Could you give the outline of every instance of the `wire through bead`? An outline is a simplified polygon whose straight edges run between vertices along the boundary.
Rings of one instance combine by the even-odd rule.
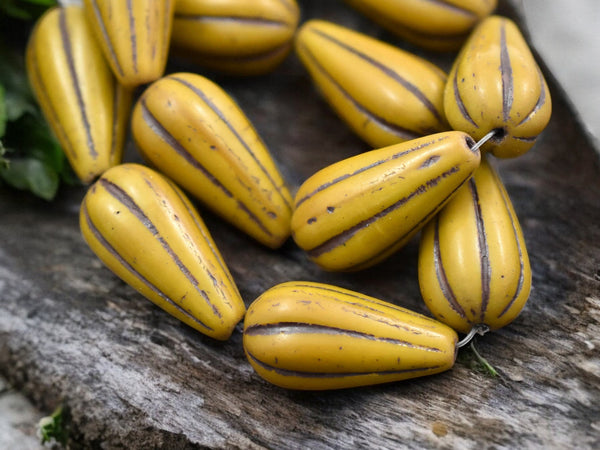
[[[465,337],[456,344],[457,347],[460,348],[470,343],[476,334],[483,335],[489,331],[489,327],[484,324],[478,324],[473,327]]]
[[[474,145],[471,149],[472,151],[476,151],[488,141],[498,135],[502,133],[502,130],[497,128],[489,132]]]

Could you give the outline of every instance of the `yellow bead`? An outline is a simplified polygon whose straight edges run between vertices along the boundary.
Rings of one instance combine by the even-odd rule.
[[[257,1],[237,0],[177,0],[172,37],[172,44],[175,54],[185,57],[207,68],[234,75],[258,75],[272,71],[286,58],[292,47],[292,40],[297,27],[300,13],[296,0],[261,0]]]
[[[131,104],[131,93],[118,84],[105,61],[87,22],[82,8],[75,6],[51,9],[39,19],[30,37],[26,51],[26,68],[31,85],[46,119],[61,145],[75,173],[82,182],[89,183],[109,168],[121,162],[123,148]]]
[[[175,0],[83,0],[88,19],[101,46],[103,53],[121,84],[132,87],[151,82],[161,77],[165,69],[168,53],[173,17]]]
[[[391,382],[438,373],[450,369],[455,361],[457,335],[452,329],[439,322],[398,306],[339,287],[319,283],[295,281],[281,284],[266,291],[250,305],[245,319],[243,343],[246,355],[251,365],[262,378],[283,388],[310,390],[337,389]]]
[[[508,195],[498,175],[484,158],[473,176],[430,224],[422,232],[419,256],[419,280],[424,301],[436,318],[463,333],[468,333],[475,325],[483,324],[494,330],[507,325],[517,317],[528,299],[531,286],[531,270],[522,231]]]
[[[80,209],[80,227],[85,240],[90,247],[109,269],[147,298],[175,317],[202,333],[219,340],[227,340],[245,312],[245,306],[227,267],[201,218],[185,195],[169,180],[151,169],[135,164],[125,164],[110,169],[88,190]]]
[[[292,217],[292,235],[297,244],[306,251],[312,260],[326,270],[337,271],[358,270],[372,265],[389,256],[406,244],[436,213],[468,178],[479,164],[480,156],[479,151],[471,151],[474,141],[467,135],[461,132],[452,131],[429,136],[364,153],[336,163],[319,171],[301,185],[295,199],[295,210]]]
[[[353,131],[373,148],[379,148],[449,129],[443,114],[443,92],[446,81],[446,74],[436,66],[417,56],[347,28],[326,21],[312,20],[304,24],[298,32],[295,45],[298,56],[310,74],[319,91],[335,111],[349,126]]]
[[[444,95],[444,106],[447,118],[452,128],[466,132],[478,140],[492,130],[498,130],[498,136],[486,143],[482,148],[497,157],[506,158],[519,156],[528,151],[534,144],[539,134],[543,131],[550,119],[552,106],[547,84],[524,39],[516,25],[509,19],[497,16],[493,16],[486,19],[476,28],[456,60],[449,76]]]
[[[389,31],[414,44],[430,50],[447,51],[458,49],[468,36],[471,30],[479,21],[487,16],[496,8],[497,0],[345,0],[348,4]]]
[[[292,199],[272,157],[246,116],[224,90],[206,78],[196,74],[177,73],[164,78],[154,83],[143,93],[134,109],[132,120],[132,132],[138,148],[144,157],[159,170],[164,173],[226,220],[263,244],[276,249],[289,237]]]

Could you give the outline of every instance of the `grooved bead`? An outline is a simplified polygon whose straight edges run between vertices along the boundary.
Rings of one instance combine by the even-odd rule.
[[[480,166],[469,181],[458,191],[456,195],[425,228],[422,233],[419,253],[419,280],[423,299],[435,317],[460,332],[468,333],[474,325],[485,324],[492,330],[506,326],[515,319],[524,306],[529,296],[531,285],[531,270],[527,251],[519,222],[507,193],[498,175],[484,157]]]
[[[499,135],[482,146],[483,151],[490,151],[495,157],[507,158],[519,156],[528,151],[534,144],[539,134],[543,131],[550,119],[552,106],[550,94],[544,77],[519,29],[511,20],[498,16],[492,16],[483,21],[473,32],[458,56],[449,75],[444,94],[444,107],[447,119],[453,129],[464,131],[479,140],[492,130],[498,130]]]
[[[203,66],[217,71],[234,75],[258,75],[268,73],[281,64],[291,50],[293,37],[299,21],[300,12],[296,0],[261,0],[257,1],[239,0],[178,0],[176,4],[172,38],[172,46],[175,54],[191,60]]]
[[[446,74],[436,66],[417,56],[353,30],[326,21],[312,20],[305,23],[298,32],[295,45],[296,51],[322,96],[355,133],[373,148],[379,148],[448,129],[443,110],[443,92],[446,81]]]
[[[296,243],[307,252],[309,257],[322,268],[333,271],[350,271],[363,269],[383,260],[404,246],[436,213],[468,178],[479,164],[480,156],[479,151],[472,151],[473,140],[463,132],[452,131],[429,136],[364,153],[336,163],[323,169],[312,176],[301,185],[295,199],[296,208],[292,217],[292,235]]]
[[[391,382],[438,373],[450,369],[455,361],[457,335],[451,328],[437,321],[387,302],[352,291],[321,283],[294,281],[280,284],[266,291],[250,305],[245,319],[243,343],[247,358],[258,374],[267,381],[284,388],[309,390],[337,389]]]
[[[445,51],[457,50],[466,39],[474,26],[481,20],[490,14],[497,7],[497,0],[351,0],[345,0],[348,4],[389,31],[414,44],[430,50]]]
[[[84,239],[92,250],[109,269],[148,299],[191,327],[215,339],[227,340],[245,312],[245,307],[230,273],[205,225],[189,200],[169,179],[146,167],[131,163],[117,166],[105,172],[99,180],[89,188],[80,208],[80,226]]]
[[[59,142],[74,172],[82,182],[89,183],[109,168],[121,162],[131,102],[131,93],[118,84],[104,58],[87,22],[82,8],[75,6],[50,9],[38,20],[27,45],[26,54],[26,67],[29,80],[46,120]]]
[[[273,248],[281,246],[289,236],[292,202],[290,193],[270,153],[243,112],[225,91],[208,79],[199,75],[184,73],[177,73],[161,79],[149,86],[139,99],[134,109],[132,120],[132,131],[135,142],[142,155],[156,167],[226,220],[266,246]]]
[[[162,76],[166,65],[172,27],[175,0],[83,0],[86,14],[104,54],[119,82],[125,86],[133,87],[154,81]]]

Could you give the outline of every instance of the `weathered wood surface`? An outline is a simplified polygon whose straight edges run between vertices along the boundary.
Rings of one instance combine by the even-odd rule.
[[[533,268],[533,291],[525,310],[512,325],[478,340],[478,348],[504,376],[493,379],[473,369],[462,357],[451,371],[428,378],[368,388],[318,393],[289,392],[269,385],[257,377],[243,356],[239,329],[226,344],[206,338],[167,315],[114,277],[85,246],[78,229],[78,208],[85,189],[64,189],[56,203],[48,204],[11,191],[0,191],[0,372],[41,407],[50,410],[62,402],[70,411],[73,445],[96,448],[340,448],[363,447],[386,448],[600,448],[600,160],[550,76],[554,105],[553,120],[532,151],[518,160],[497,163],[524,228]],[[298,62],[292,57],[274,75],[248,80],[217,79],[228,90],[233,93],[271,149],[294,188],[316,170],[332,162],[365,150],[365,146],[351,135],[316,94]],[[417,288],[415,242],[382,265],[358,274],[326,274],[310,263],[291,242],[279,251],[267,251],[208,213],[203,214],[248,304],[268,287],[287,280],[316,280],[340,285],[426,313]],[[338,2],[301,1],[304,17],[330,18],[387,39],[391,38]],[[501,12],[513,14],[505,5]]]

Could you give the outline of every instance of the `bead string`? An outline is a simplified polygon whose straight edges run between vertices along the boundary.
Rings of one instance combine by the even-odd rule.
[[[500,135],[504,132],[499,128],[495,128],[497,129],[494,129],[489,132],[474,145],[471,149],[474,153],[477,150],[487,142],[498,135]]]
[[[460,348],[470,343],[476,334],[482,336],[489,331],[489,326],[482,324],[478,324],[473,327],[465,337],[456,344],[456,348]],[[486,138],[490,133],[487,134],[482,140],[486,139]]]

